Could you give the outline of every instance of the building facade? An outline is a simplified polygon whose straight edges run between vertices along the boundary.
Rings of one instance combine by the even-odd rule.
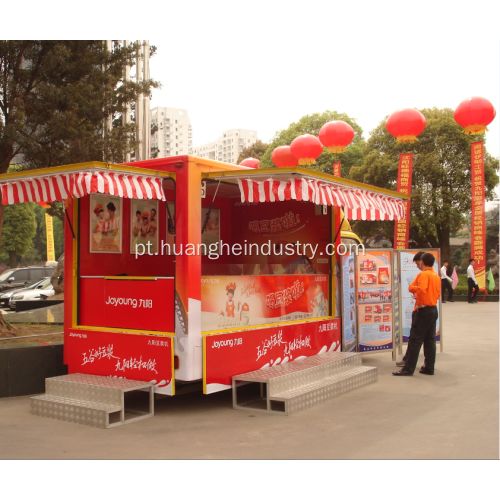
[[[252,145],[257,141],[257,131],[244,129],[231,129],[223,132],[221,136],[216,141],[200,146],[193,148],[191,154],[198,157],[216,160],[224,162],[236,164],[240,153],[243,149]]]
[[[151,110],[151,125],[158,129],[151,136],[151,144],[152,154],[157,158],[191,154],[192,144],[192,130],[187,110],[167,107],[156,107]],[[158,153],[155,153],[157,147]]]

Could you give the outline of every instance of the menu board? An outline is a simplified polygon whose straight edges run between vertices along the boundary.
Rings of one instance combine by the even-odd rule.
[[[394,321],[393,325],[394,335],[395,347],[399,347],[401,344],[401,331],[400,312],[399,289],[400,288],[398,266],[398,260],[396,257],[396,253],[393,256],[393,303],[394,309],[393,313]]]
[[[392,299],[393,289],[392,256],[392,249],[380,251],[373,250],[357,257],[357,291],[359,346],[359,352],[393,349],[392,334],[393,322]]]
[[[342,350],[345,352],[351,352],[356,351],[356,318],[355,263],[354,255],[346,255],[342,257],[342,306],[343,311],[342,332]]]
[[[401,313],[402,339],[403,343],[407,343],[409,338],[412,320],[412,314],[415,304],[415,300],[412,293],[409,292],[408,287],[414,280],[421,271],[417,267],[413,260],[415,254],[422,250],[417,249],[409,250],[399,251],[399,260],[401,279]],[[436,260],[433,268],[439,276],[439,254],[437,250],[425,250],[434,255]],[[438,318],[436,324],[436,341],[440,342],[441,327],[439,313],[439,299],[438,301]]]

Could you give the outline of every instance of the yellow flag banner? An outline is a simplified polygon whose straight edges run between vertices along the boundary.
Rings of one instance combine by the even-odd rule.
[[[53,232],[53,224],[52,217],[46,213],[45,215],[46,225],[46,239],[47,257],[47,261],[55,261],[54,235]]]
[[[471,228],[471,258],[475,258],[475,273],[477,282],[481,291],[485,289],[486,252],[485,195],[484,164],[483,142],[471,143],[471,160],[472,182],[472,199]]]

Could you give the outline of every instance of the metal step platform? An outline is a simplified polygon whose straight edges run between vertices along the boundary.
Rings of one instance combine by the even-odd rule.
[[[153,383],[93,375],[79,374],[72,374],[45,379],[46,394],[31,397],[31,414],[101,428],[109,428],[154,416],[154,388]]]
[[[287,415],[306,409],[366,385],[377,381],[377,368],[362,366],[362,355],[358,353],[327,352],[300,360],[239,375],[232,378],[233,401],[233,409],[279,413]]]

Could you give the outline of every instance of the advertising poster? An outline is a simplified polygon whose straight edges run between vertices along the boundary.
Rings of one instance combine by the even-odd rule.
[[[94,194],[90,194],[90,253],[122,253],[122,198],[108,195]]]
[[[485,188],[484,165],[484,154],[482,142],[476,142],[471,144],[471,169],[472,191],[471,222],[472,227],[471,242],[471,258],[475,258],[475,274],[478,285],[481,291],[485,289],[486,263],[486,234],[485,211]]]
[[[394,322],[393,326],[394,332],[395,347],[399,347],[401,344],[401,327],[400,316],[399,297],[399,293],[400,285],[399,280],[398,259],[396,253],[393,256],[393,264],[394,268],[393,279],[393,295],[394,313],[393,318]]]
[[[401,301],[400,308],[402,331],[402,339],[403,343],[407,343],[411,328],[412,314],[415,304],[415,300],[408,289],[409,285],[413,282],[417,275],[421,272],[413,261],[415,254],[422,250],[416,249],[414,250],[405,250],[399,252],[399,260],[401,280]],[[434,269],[439,276],[439,258],[437,250],[427,250],[435,256],[436,260],[434,265]],[[436,341],[440,340],[441,327],[439,313],[439,298],[438,303],[438,316],[436,328]]]
[[[343,312],[342,331],[342,343],[344,352],[352,352],[356,351],[356,316],[355,263],[354,255],[346,255],[342,257],[342,287],[339,291],[342,295]]]
[[[358,316],[358,338],[359,352],[393,349],[392,336],[392,288],[393,284],[392,267],[392,249],[388,250],[371,250],[364,255],[357,256],[357,294]]]
[[[145,252],[158,253],[158,244],[159,234],[158,227],[159,219],[158,210],[159,202],[152,200],[137,200],[133,199],[130,204],[131,206],[131,213],[130,218],[131,222],[130,229],[130,253],[136,254],[136,245],[141,244],[145,246]],[[142,247],[140,247],[139,254],[142,252]]]
[[[219,244],[220,238],[220,209],[212,209],[202,234],[201,242],[208,248],[210,244]],[[202,208],[202,224],[204,224],[208,214],[209,210],[208,208]]]
[[[329,315],[329,280],[327,275],[264,275],[260,276],[225,276],[203,277],[201,286],[202,308],[202,331],[209,331],[295,320],[324,317]]]
[[[160,336],[121,334],[106,332],[75,330],[70,330],[65,336],[66,357],[69,373],[79,373],[114,377],[154,383],[154,392],[166,395],[174,395],[174,390],[172,365],[173,351],[173,338]]]
[[[266,328],[244,332],[237,332],[229,334],[203,336],[204,355],[206,370],[204,377],[204,392],[208,394],[232,388],[232,376],[268,367],[283,364],[307,357],[331,351],[340,351],[340,319],[328,320]]]

